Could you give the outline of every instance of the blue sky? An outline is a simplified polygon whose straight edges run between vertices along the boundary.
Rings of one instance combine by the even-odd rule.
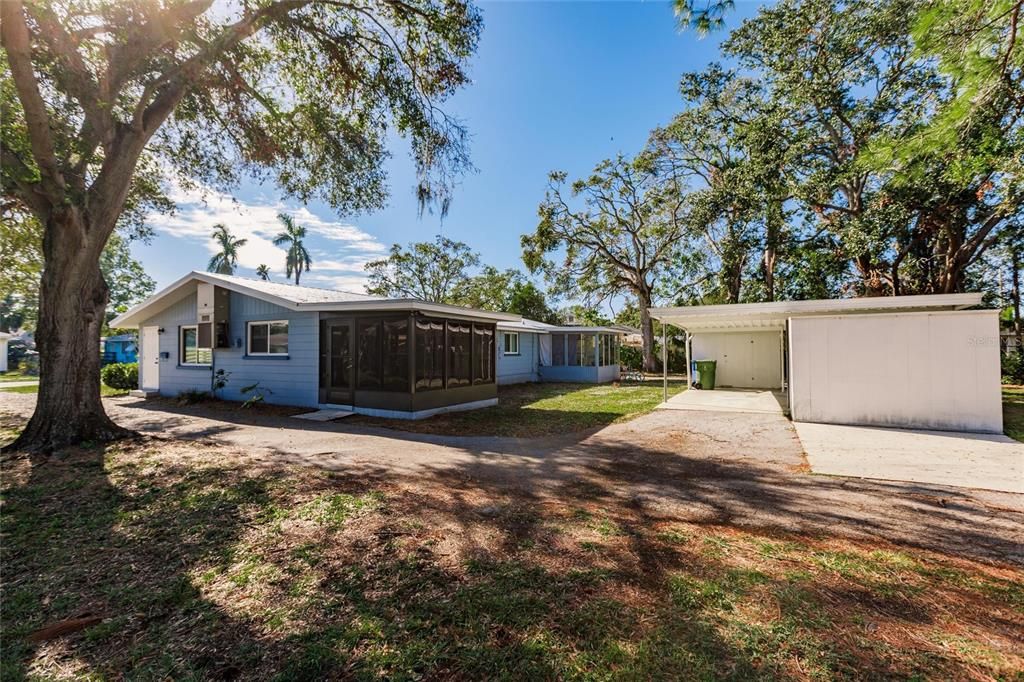
[[[384,252],[390,244],[429,240],[437,233],[466,242],[481,254],[484,262],[500,267],[521,267],[520,235],[534,229],[549,170],[566,170],[572,178],[588,172],[596,163],[619,152],[633,154],[642,147],[651,128],[665,122],[683,106],[677,91],[680,74],[719,59],[718,46],[725,32],[698,39],[693,32],[678,32],[670,3],[649,2],[481,2],[485,23],[478,51],[471,64],[472,83],[449,101],[446,110],[466,122],[472,135],[471,156],[477,171],[462,180],[447,219],[432,215],[419,216],[413,191],[414,177],[407,146],[396,144],[389,165],[391,195],[386,209],[369,214],[338,216],[328,205],[287,203],[273,185],[243,185],[228,196],[210,195],[204,203],[193,194],[173,192],[180,209],[173,217],[152,216],[156,235],[150,244],[135,244],[133,251],[162,288],[191,269],[204,270],[212,251],[209,233],[214,222],[224,222],[251,243],[242,249],[240,274],[251,276],[257,263],[266,262],[276,280],[284,280],[284,253],[268,242],[278,228],[274,215],[282,209],[292,213],[312,232],[307,242],[314,256],[313,272],[302,277],[305,285],[362,290],[364,262]],[[728,20],[732,26],[756,12],[757,3],[740,1]]]

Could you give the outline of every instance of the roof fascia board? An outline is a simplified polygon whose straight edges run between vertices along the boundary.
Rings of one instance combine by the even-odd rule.
[[[898,297],[836,299],[739,304],[722,304],[706,306],[689,306],[650,308],[649,312],[654,319],[668,321],[672,318],[727,317],[766,315],[784,315],[788,316],[802,314],[822,315],[839,314],[852,311],[881,312],[888,310],[904,310],[936,308],[964,309],[982,305],[982,293],[961,293]]]

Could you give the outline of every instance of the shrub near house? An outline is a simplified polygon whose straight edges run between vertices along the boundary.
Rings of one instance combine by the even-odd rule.
[[[101,370],[101,376],[103,383],[112,388],[123,390],[135,390],[138,386],[138,363],[114,363],[104,366]]]

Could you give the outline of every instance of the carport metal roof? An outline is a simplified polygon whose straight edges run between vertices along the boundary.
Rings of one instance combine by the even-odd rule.
[[[981,306],[982,293],[952,294],[792,301],[761,303],[650,308],[649,311],[653,319],[694,332],[723,331],[768,331],[784,329],[787,318],[847,314],[870,314],[908,312],[921,312],[966,309]]]

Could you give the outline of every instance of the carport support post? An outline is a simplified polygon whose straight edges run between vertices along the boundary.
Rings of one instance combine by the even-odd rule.
[[[687,352],[686,356],[687,360],[687,387],[688,389],[692,388],[692,372],[691,368],[692,362],[692,334],[687,330],[686,337],[686,346]]]
[[[661,323],[662,339],[662,354],[663,376],[663,402],[667,402],[668,398],[667,358],[667,341],[666,324],[662,319]]]

